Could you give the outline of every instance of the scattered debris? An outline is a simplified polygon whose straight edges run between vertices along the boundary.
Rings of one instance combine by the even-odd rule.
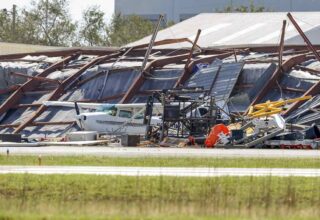
[[[319,145],[320,132],[317,126],[320,120],[320,57],[317,51],[319,47],[313,46],[289,12],[288,17],[307,45],[303,46],[284,45],[286,21],[283,21],[280,44],[276,46],[265,46],[210,48],[202,48],[197,44],[202,30],[197,32],[193,41],[184,38],[155,41],[161,17],[149,44],[121,48],[95,49],[68,49],[25,54],[0,55],[0,99],[0,136],[4,145],[11,139],[24,145],[32,146],[55,145],[97,145],[111,143],[128,146],[197,147],[254,148],[291,148],[316,149]],[[170,48],[170,44],[189,43],[192,48]],[[145,140],[140,140],[143,134]]]

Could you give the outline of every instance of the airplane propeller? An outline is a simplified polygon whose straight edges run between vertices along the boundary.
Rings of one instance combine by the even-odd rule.
[[[77,102],[74,102],[75,107],[76,115],[79,121],[81,131],[82,129],[83,131],[82,118],[80,116],[80,110],[78,105]]]

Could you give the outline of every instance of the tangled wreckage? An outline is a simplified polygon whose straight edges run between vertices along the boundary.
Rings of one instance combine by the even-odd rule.
[[[201,47],[197,44],[201,33],[200,29],[194,37],[156,40],[159,23],[150,42],[121,48],[76,48],[46,51],[24,54],[0,55],[0,93],[1,97],[0,116],[0,134],[21,134],[25,140],[51,138],[63,138],[66,134],[82,130],[93,130],[110,135],[123,134],[143,134],[145,139],[168,146],[168,136],[190,145],[202,145],[208,147],[236,147],[243,148],[258,147],[315,149],[319,146],[320,131],[317,126],[320,120],[319,108],[320,104],[320,63],[319,46],[313,46],[294,18],[288,13],[289,19],[307,45],[285,45],[285,31],[287,23],[283,23],[279,45],[216,47]],[[188,43],[190,48],[176,46]],[[136,132],[135,128],[142,125],[142,129]],[[110,124],[119,125],[115,130]],[[209,30],[205,30],[203,34],[207,35]],[[230,34],[227,39],[233,39]]]

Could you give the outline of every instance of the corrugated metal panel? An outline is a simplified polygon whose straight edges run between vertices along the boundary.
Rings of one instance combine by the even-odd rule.
[[[104,97],[108,97],[124,93],[128,90],[132,83],[135,78],[139,73],[138,71],[122,71],[124,72],[109,73],[107,77],[106,85],[103,87],[106,75],[103,75],[99,77],[84,84],[75,90],[69,91],[61,97],[61,100],[66,101],[74,101],[82,99],[98,99],[99,96]]]
[[[275,71],[277,67],[277,65],[273,63],[269,65],[269,66],[258,79],[258,80],[254,82],[254,86],[250,89],[249,93],[250,101],[252,102],[253,100],[257,95],[261,89],[262,88],[263,88],[265,84],[271,77]]]
[[[206,90],[211,90],[211,95],[215,97],[217,105],[222,108],[228,111],[226,105],[238,79],[241,71],[244,65],[243,63],[223,63],[223,64],[213,64],[206,68],[201,69],[190,78],[186,83],[185,87],[202,87]],[[198,97],[201,94],[190,94],[191,97],[194,98]],[[220,65],[221,65],[220,71],[219,69]]]
[[[229,63],[227,64],[223,64],[216,78],[213,86],[211,91],[211,95],[215,97],[216,103],[218,106],[228,112],[227,104],[229,100],[231,94],[242,70],[244,65],[244,63]]]
[[[232,97],[229,98],[228,107],[230,112],[245,112],[251,103],[253,98],[257,95],[257,90],[261,89],[259,81],[262,76],[267,73],[271,73],[274,68],[272,64],[258,63],[253,64],[245,64],[237,82],[238,88],[233,90]],[[243,87],[243,85],[253,85],[253,87],[248,87]],[[262,82],[265,83],[265,81]]]
[[[210,65],[210,66],[206,68],[203,68],[198,71],[185,83],[185,87],[203,87],[203,89],[208,90],[212,87],[212,84],[218,72],[220,65],[221,64],[215,65]],[[201,94],[187,94],[191,97],[195,99],[196,98]]]
[[[156,90],[169,89],[173,88],[173,87],[183,71],[183,69],[160,69],[151,72],[152,76],[148,77],[145,81],[143,85],[140,89],[140,91],[151,90]]]

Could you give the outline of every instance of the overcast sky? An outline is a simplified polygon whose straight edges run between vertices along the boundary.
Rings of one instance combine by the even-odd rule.
[[[71,15],[74,20],[80,20],[81,18],[82,11],[89,6],[94,5],[99,5],[101,10],[105,12],[107,22],[111,17],[114,11],[114,1],[116,0],[69,0],[70,4],[69,8],[70,12]],[[29,6],[31,0],[0,0],[0,9],[7,8],[12,8],[12,5],[15,4],[19,7],[21,8],[22,7]]]

